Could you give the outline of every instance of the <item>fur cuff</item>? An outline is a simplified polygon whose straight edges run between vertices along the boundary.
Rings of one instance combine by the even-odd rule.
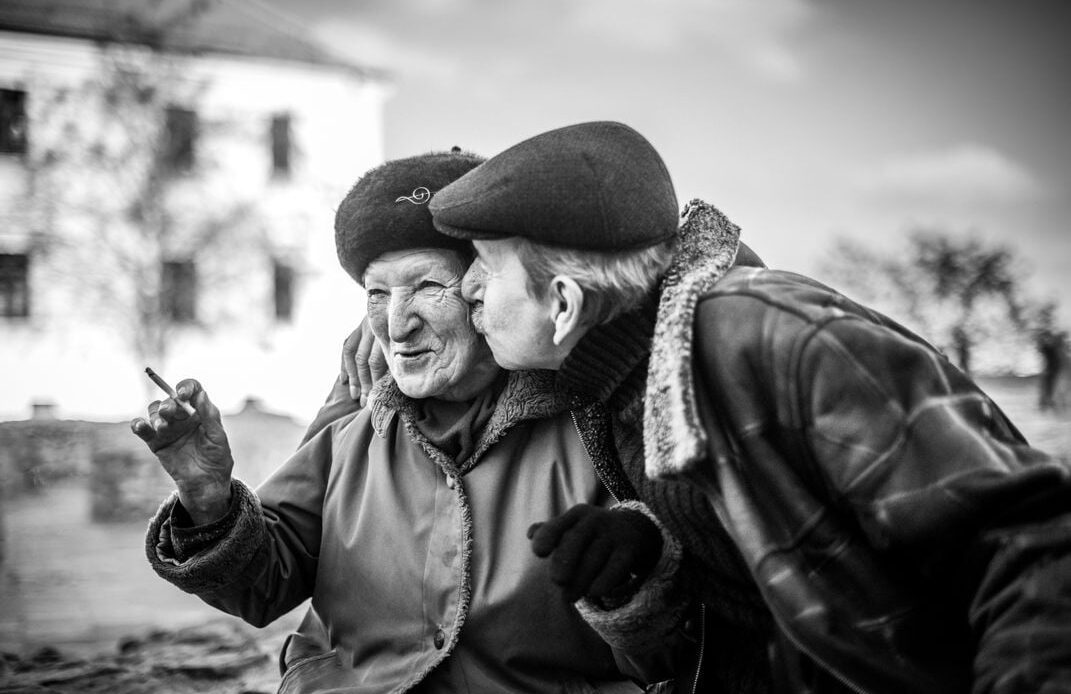
[[[699,298],[710,290],[733,264],[739,245],[739,229],[714,207],[700,200],[693,200],[685,207],[674,260],[661,285],[657,322],[652,344],[644,411],[644,442],[647,477],[654,479],[672,478],[690,470],[706,456],[706,436],[700,422],[694,391],[692,358],[694,315]]]
[[[238,480],[232,480],[232,492],[237,509],[233,527],[214,545],[181,562],[177,557],[172,526],[172,513],[178,501],[177,493],[173,493],[163,503],[150,523],[147,534],[145,547],[147,558],[157,574],[186,592],[201,595],[212,594],[231,585],[244,574],[268,538],[259,501],[251,490]]]
[[[678,625],[685,605],[678,586],[678,572],[681,556],[681,544],[641,501],[625,501],[612,508],[640,511],[659,527],[663,541],[662,555],[650,575],[628,602],[619,607],[607,610],[586,599],[581,599],[576,604],[578,610],[587,623],[613,648],[629,653],[643,653],[655,647]]]

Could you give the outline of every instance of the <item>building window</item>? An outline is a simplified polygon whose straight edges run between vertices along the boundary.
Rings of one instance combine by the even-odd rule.
[[[291,136],[291,117],[287,114],[276,114],[271,121],[271,142],[272,172],[275,177],[286,177],[290,174],[291,166],[292,141]]]
[[[21,154],[26,152],[27,141],[26,92],[20,90],[0,89],[0,153],[9,154]]]
[[[167,107],[165,117],[164,150],[163,154],[165,161],[170,168],[176,171],[183,172],[189,171],[194,166],[198,124],[196,111],[175,107]]]
[[[29,256],[24,254],[0,254],[0,317],[29,317]]]
[[[196,317],[196,270],[193,261],[165,261],[162,266],[161,299],[161,309],[165,317],[172,322],[181,323],[189,323],[194,321]]]
[[[294,295],[294,285],[295,273],[293,267],[276,259],[273,263],[274,305],[275,317],[278,321],[289,322],[293,319]]]

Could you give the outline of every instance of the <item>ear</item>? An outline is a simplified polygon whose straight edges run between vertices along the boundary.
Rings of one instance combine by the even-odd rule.
[[[552,278],[549,295],[552,303],[551,314],[554,325],[553,344],[559,347],[572,336],[577,335],[579,330],[582,326],[584,295],[583,290],[575,280],[567,276],[559,275]]]

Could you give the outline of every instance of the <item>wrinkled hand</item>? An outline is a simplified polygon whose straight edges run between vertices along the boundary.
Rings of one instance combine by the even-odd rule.
[[[367,398],[375,382],[389,370],[385,356],[377,344],[365,316],[359,325],[343,342],[341,375],[342,383],[349,383],[350,397],[364,407],[367,403]]]
[[[548,522],[534,524],[527,530],[534,554],[542,558],[550,557],[552,581],[562,588],[564,597],[571,602],[583,597],[595,599],[608,597],[636,577],[645,577],[656,564],[662,552],[662,538],[658,527],[642,513],[629,509],[611,510],[581,503]]]
[[[200,525],[223,516],[229,507],[231,478],[233,460],[219,411],[196,380],[188,379],[177,384],[176,391],[179,399],[191,403],[197,414],[191,416],[171,398],[150,403],[147,418],[137,417],[131,421],[131,430],[147,444],[171,478],[175,481],[181,503],[196,524]]]

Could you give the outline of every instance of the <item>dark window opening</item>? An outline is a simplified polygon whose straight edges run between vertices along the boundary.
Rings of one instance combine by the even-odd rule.
[[[280,114],[272,117],[271,124],[271,142],[272,172],[275,177],[287,177],[291,171],[291,155],[292,151],[291,122],[290,116],[286,114]]]
[[[29,317],[29,256],[24,254],[0,254],[0,317]]]
[[[26,152],[27,142],[26,92],[20,90],[0,89],[0,153],[11,154],[21,154]]]
[[[168,107],[166,111],[164,141],[164,159],[168,166],[176,171],[185,172],[191,170],[195,160],[198,123],[197,114],[191,110],[174,107]]]
[[[165,317],[172,322],[181,323],[189,323],[194,321],[196,317],[196,270],[193,261],[164,261],[162,268],[161,297],[161,309]]]
[[[294,299],[294,283],[295,275],[294,268],[276,259],[273,264],[274,290],[274,302],[275,318],[280,321],[289,322],[293,319]]]

